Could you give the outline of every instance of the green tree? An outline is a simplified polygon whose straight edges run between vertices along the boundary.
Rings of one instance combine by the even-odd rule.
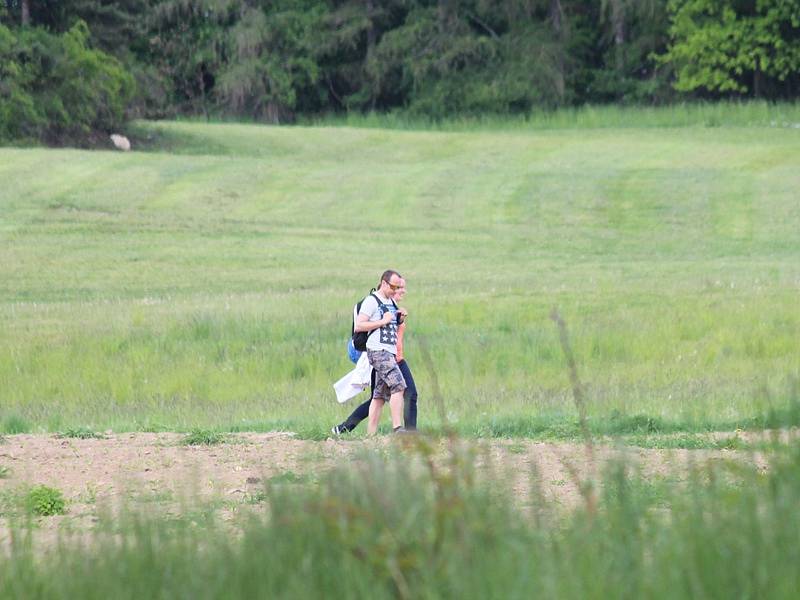
[[[10,29],[0,23],[0,140],[36,137],[44,119],[37,107],[31,92],[31,88],[37,77],[37,71],[29,65],[25,65],[25,53],[21,51],[19,39]]]
[[[303,98],[317,93],[317,84],[320,72],[317,60],[318,38],[327,9],[323,3],[312,0],[305,2],[295,0],[283,2],[242,3],[238,20],[226,34],[231,57],[220,73],[218,95],[223,100],[225,108],[235,113],[246,114],[275,123],[293,119],[296,107]]]
[[[98,134],[107,134],[121,126],[125,119],[125,108],[132,95],[134,86],[133,79],[118,60],[88,46],[89,30],[84,22],[78,21],[71,29],[60,35],[51,34],[39,27],[26,27],[14,32],[0,25],[0,137],[13,138],[32,138],[56,144],[85,141]]]
[[[461,2],[441,0],[435,3],[421,3],[408,12],[402,24],[385,33],[376,48],[370,69],[382,88],[391,86],[402,91],[404,106],[411,112],[439,118],[454,113],[465,114],[525,112],[535,105],[557,105],[563,98],[563,82],[562,45],[555,31],[547,22],[547,7],[535,1],[502,2],[483,0]]]
[[[615,101],[634,102],[659,100],[669,96],[669,69],[662,65],[660,69],[654,55],[665,51],[668,43],[668,25],[667,0],[602,0],[599,7],[597,35],[601,53],[602,66],[594,72],[590,93],[594,101]]]
[[[136,80],[136,93],[129,108],[132,113],[149,116],[162,116],[169,113],[167,91],[170,87],[168,79],[150,61],[154,58],[149,54],[151,37],[149,28],[156,11],[150,8],[156,4],[155,0],[36,0],[32,5],[32,19],[35,25],[45,27],[49,32],[60,33],[67,31],[79,20],[86,22],[91,32],[89,43],[92,48],[98,49],[119,59]]]
[[[800,3],[796,0],[755,0],[747,2],[732,0],[671,0],[669,7],[671,15],[670,35],[672,42],[668,50],[661,58],[661,62],[673,64],[676,72],[675,88],[684,92],[699,90],[722,94],[746,94],[776,96],[780,89],[779,82],[784,82],[800,71]]]
[[[218,73],[225,63],[226,30],[237,17],[238,3],[234,0],[155,0],[149,19],[147,48],[142,50],[141,59],[153,67],[165,85],[166,103],[173,111],[209,116],[209,111],[214,107],[214,94]]]
[[[405,92],[396,86],[397,81],[382,81],[383,72],[376,60],[376,48],[385,34],[403,23],[414,2],[407,0],[336,0],[331,5],[324,19],[324,29],[319,37],[318,60],[320,71],[320,82],[328,98],[328,105],[334,108],[349,110],[381,110],[402,104]]]

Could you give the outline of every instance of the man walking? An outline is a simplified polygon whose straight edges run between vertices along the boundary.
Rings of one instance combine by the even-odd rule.
[[[406,386],[404,393],[404,426],[407,431],[417,431],[417,403],[418,395],[414,379],[409,366],[403,355],[404,335],[408,320],[404,318],[398,326],[396,346],[397,350],[396,357],[397,364],[403,376]],[[375,386],[375,374],[370,367],[371,377],[371,390],[369,398],[353,410],[346,420],[339,424],[332,427],[331,432],[336,436],[353,431],[363,420],[368,418],[371,399]],[[396,304],[400,303],[406,294],[406,286],[405,279],[401,277],[399,288],[392,299]],[[348,352],[350,359],[358,365],[362,353],[354,348],[352,339],[348,343]]]
[[[376,434],[384,403],[389,400],[393,431],[402,431],[403,406],[404,402],[403,393],[407,386],[396,361],[397,347],[397,328],[408,313],[404,308],[397,308],[393,301],[395,294],[401,287],[401,277],[395,270],[387,270],[382,274],[379,286],[374,295],[367,296],[362,304],[354,326],[354,332],[369,332],[366,345],[368,360],[375,373],[375,386],[369,411],[368,434]]]

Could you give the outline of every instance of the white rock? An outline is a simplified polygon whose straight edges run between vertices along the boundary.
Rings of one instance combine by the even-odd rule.
[[[127,137],[117,134],[111,134],[110,138],[117,149],[125,151],[129,151],[131,148],[130,142]]]

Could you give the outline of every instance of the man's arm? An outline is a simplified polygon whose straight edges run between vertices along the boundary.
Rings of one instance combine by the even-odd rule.
[[[371,322],[369,315],[360,312],[354,325],[354,332],[371,332],[391,322],[394,317],[391,312],[387,312],[380,321]]]

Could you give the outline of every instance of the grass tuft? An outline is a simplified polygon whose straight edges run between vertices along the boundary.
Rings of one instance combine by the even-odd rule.
[[[30,422],[26,419],[18,415],[9,415],[3,422],[3,429],[6,434],[20,434],[29,433],[32,429]]]
[[[44,485],[40,485],[33,488],[25,495],[25,504],[27,509],[30,514],[38,516],[52,516],[66,513],[66,502],[61,491],[55,488],[49,487]]]
[[[216,445],[225,443],[230,440],[228,435],[220,432],[206,429],[194,429],[181,440],[179,444],[184,445],[192,446],[201,445]]]
[[[93,430],[87,427],[79,427],[75,428],[70,428],[56,434],[56,437],[61,438],[92,439],[105,439],[104,435]]]

